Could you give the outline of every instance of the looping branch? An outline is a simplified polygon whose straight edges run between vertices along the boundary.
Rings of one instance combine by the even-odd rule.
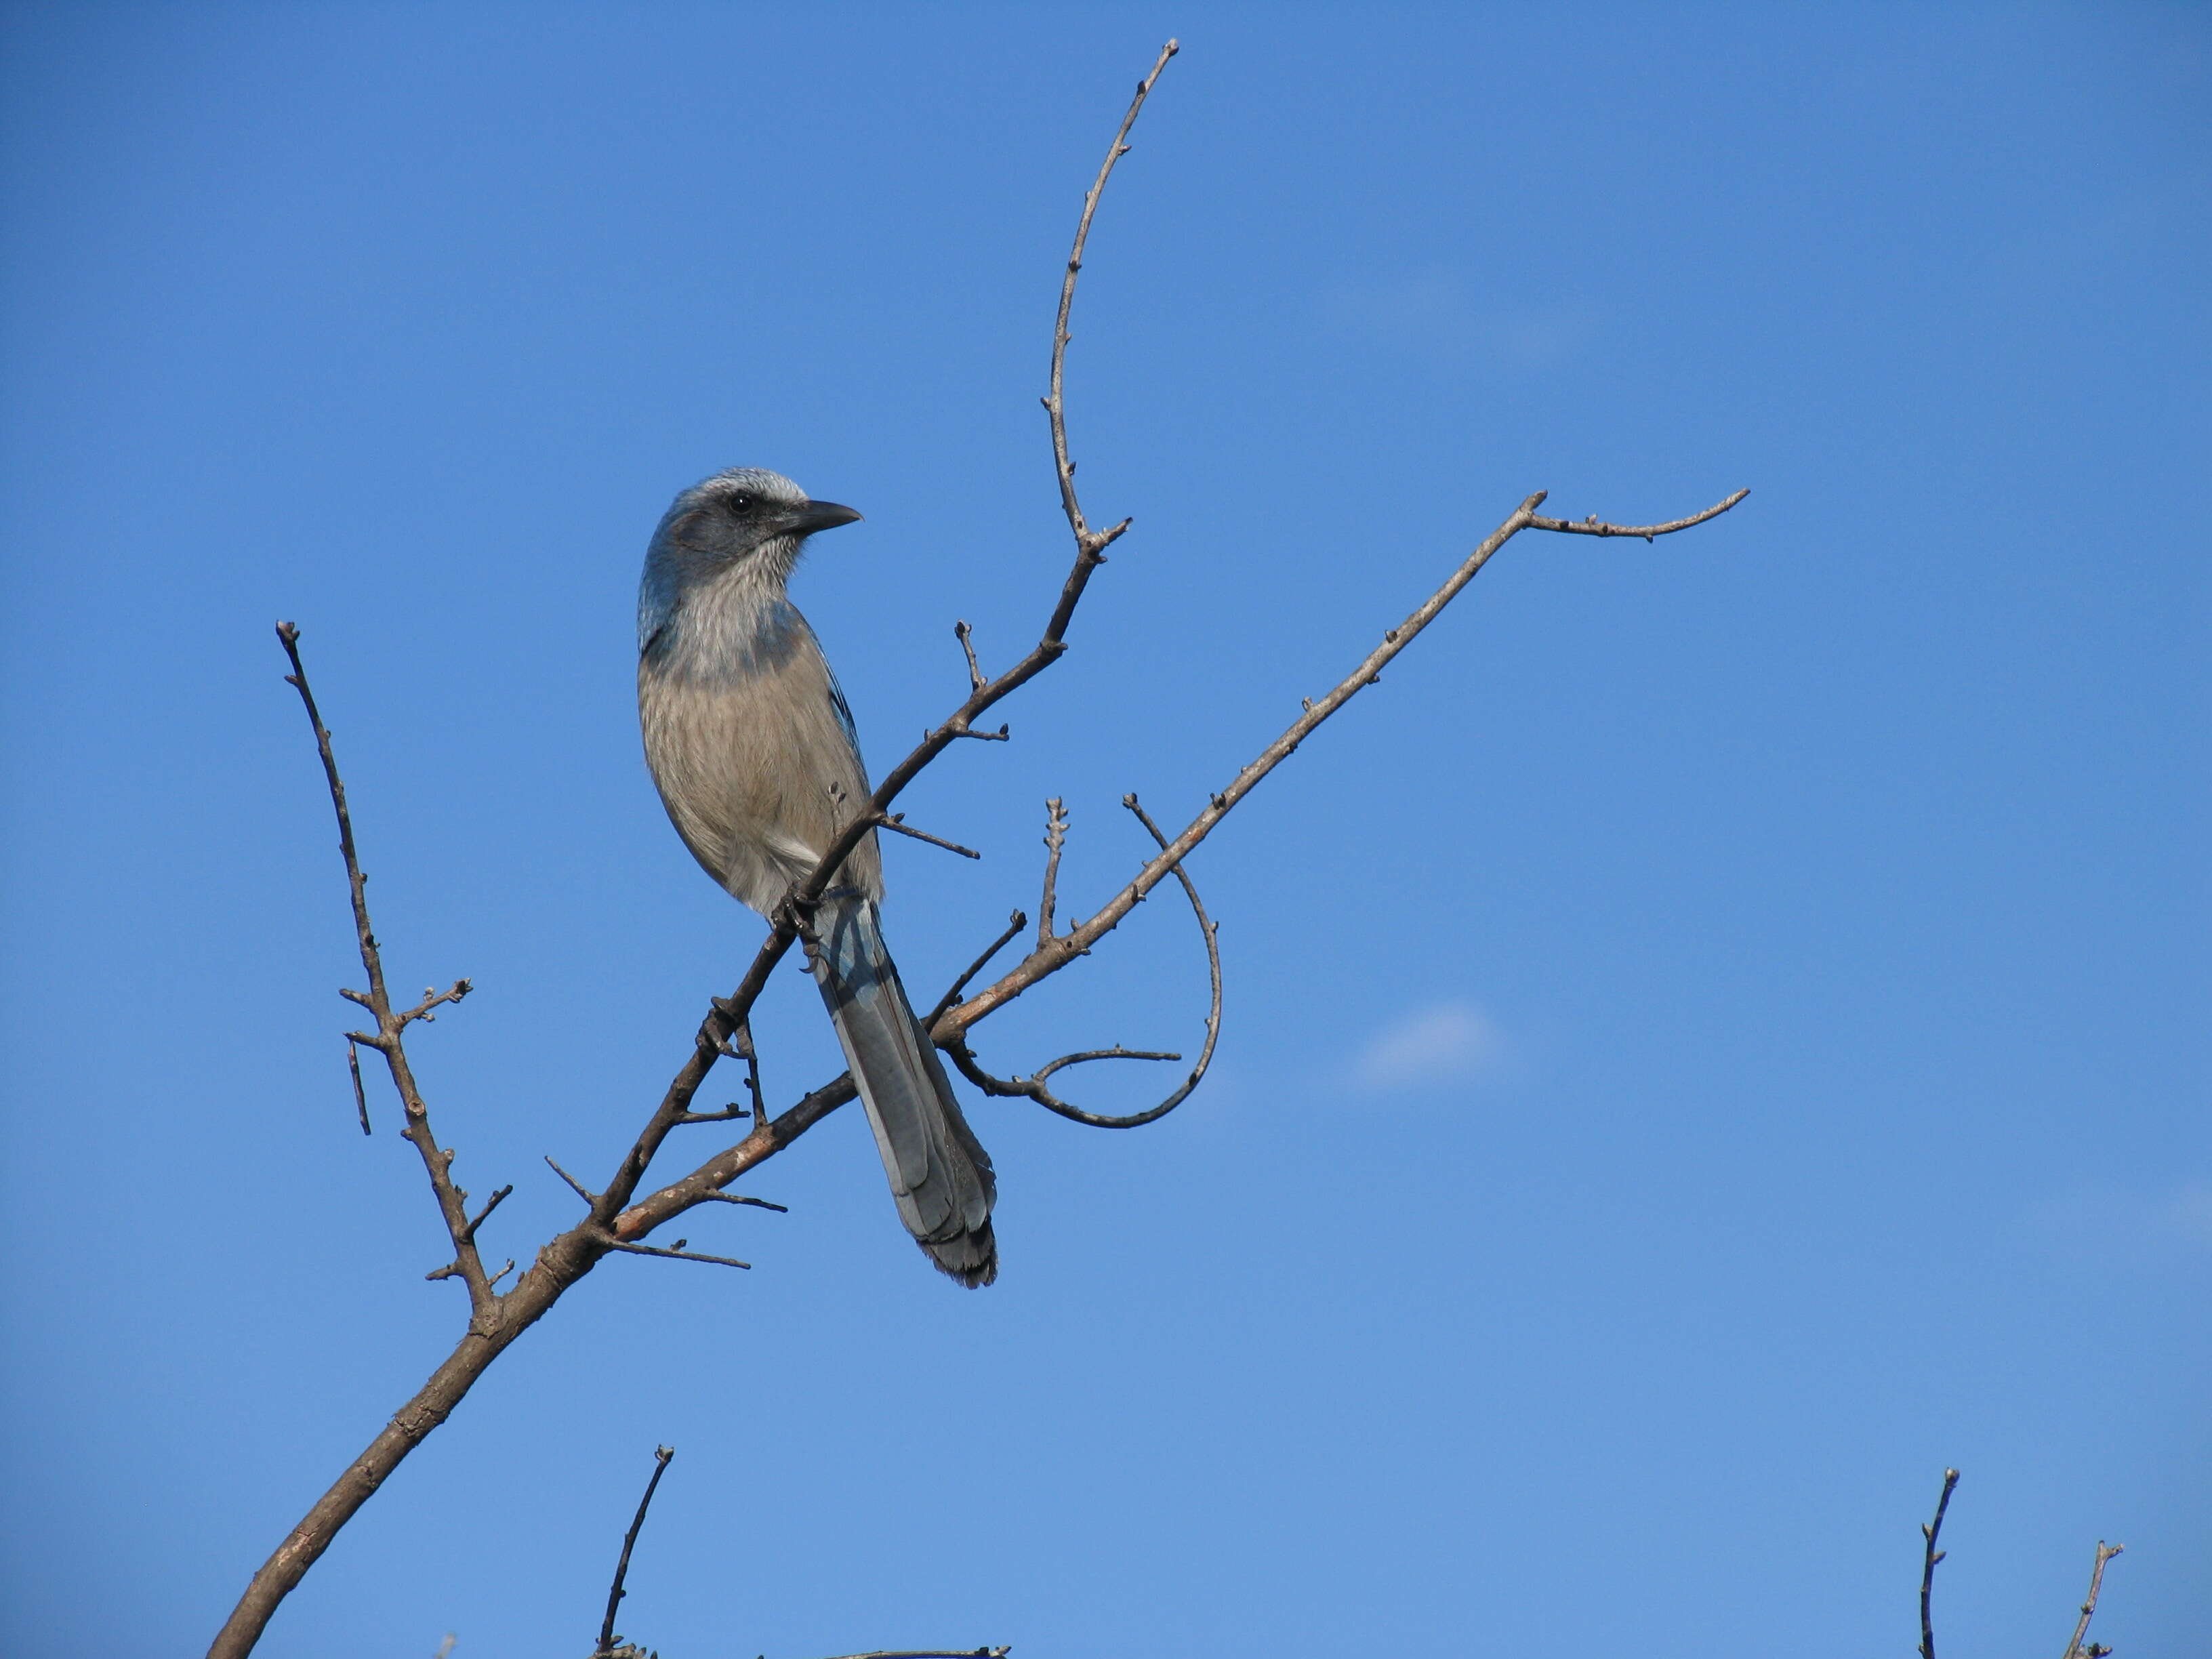
[[[1000,1079],[982,1068],[963,1033],[940,1043],[964,1077],[988,1093],[1001,1097],[1026,1097],[1064,1117],[1091,1127],[1127,1128],[1152,1122],[1175,1109],[1195,1090],[1209,1067],[1219,1033],[1223,993],[1217,926],[1208,915],[1193,880],[1178,861],[1174,870],[1199,925],[1207,958],[1210,994],[1204,1045],[1190,1073],[1180,1086],[1158,1105],[1139,1113],[1116,1115],[1094,1113],[1061,1099],[1045,1085],[1054,1073],[1073,1066],[1107,1060],[1179,1060],[1179,1053],[1133,1050],[1120,1045],[1061,1055],[1024,1078]],[[1049,804],[1046,901],[1049,905],[1060,848],[1054,830],[1064,830],[1066,821],[1056,799]],[[1133,793],[1123,797],[1123,803],[1161,848],[1167,846],[1166,838]],[[1053,937],[1041,927],[1041,945]]]

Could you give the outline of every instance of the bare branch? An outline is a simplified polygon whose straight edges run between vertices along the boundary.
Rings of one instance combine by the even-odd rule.
[[[632,1522],[625,1536],[611,1589],[593,1659],[601,1659],[613,1652],[617,1637],[613,1628],[620,1603],[626,1595],[624,1583],[630,1557],[659,1480],[675,1455],[673,1447],[656,1447],[656,1465],[643,1494]]]
[[[394,1016],[401,1027],[414,1022],[434,1023],[435,1015],[431,1011],[444,1004],[460,1002],[474,988],[471,980],[462,977],[445,991],[426,987],[422,1000],[413,1007]]]
[[[1048,414],[1062,507],[1078,548],[1078,557],[1046,634],[1054,641],[1063,635],[1091,571],[1103,561],[1103,550],[1128,528],[1127,520],[1103,532],[1091,531],[1080,507],[1074,483],[1075,463],[1071,459],[1066,431],[1063,392],[1064,368],[1074,295],[1092,220],[1115,164],[1130,148],[1126,141],[1159,76],[1180,48],[1173,39],[1164,45],[1150,72],[1142,79],[1085,198],[1066,266],[1054,327],[1048,396],[1042,400]]]
[[[1037,929],[1037,943],[1040,947],[1049,944],[1054,936],[1057,878],[1069,820],[1064,811],[1062,798],[1056,797],[1047,799],[1048,818],[1044,843],[1048,852],[1043,875]]]
[[[300,1521],[253,1577],[210,1650],[210,1659],[244,1659],[275,1611],[360,1507],[419,1443],[442,1422],[490,1364],[602,1258],[720,1191],[856,1096],[850,1073],[842,1074],[772,1119],[758,1109],[753,1132],[676,1181],[638,1200],[637,1189],[667,1135],[688,1117],[692,1099],[788,950],[844,861],[912,780],[960,738],[1006,738],[975,730],[975,720],[1059,659],[1074,609],[1105,547],[1127,528],[1127,522],[1104,533],[1085,532],[1042,639],[1007,671],[971,690],[968,698],[879,781],[865,812],[855,816],[785,902],[734,994],[714,1003],[694,1035],[692,1050],[603,1193],[594,1194],[556,1164],[554,1169],[590,1206],[590,1214],[544,1246],[508,1291],[495,1295],[482,1268],[448,1174],[451,1155],[437,1146],[393,1025],[340,783],[325,729],[298,666],[295,628],[279,624],[331,787],[370,990],[358,999],[377,1016],[378,1032],[355,1037],[385,1054],[408,1113],[407,1134],[423,1156],[472,1297],[471,1325],[463,1340]],[[1073,503],[1073,462],[1066,460],[1059,386],[1073,271],[1064,288],[1055,335],[1052,418],[1065,500]],[[1124,121],[1085,204],[1077,240],[1077,260],[1111,163],[1123,149],[1141,95]],[[1172,42],[1139,89],[1146,94],[1173,50]]]
[[[621,1252],[677,1260],[693,1261],[750,1270],[751,1263],[731,1258],[689,1251],[680,1247],[685,1241],[678,1241],[678,1247],[666,1248],[617,1241],[610,1245],[610,1249]]]
[[[467,1224],[466,1236],[472,1240],[483,1222],[514,1190],[513,1184],[500,1187],[493,1193],[480,1212]]]
[[[702,1194],[702,1199],[738,1206],[760,1207],[781,1213],[789,1213],[789,1206],[750,1196],[734,1194],[720,1191],[714,1191]]]
[[[908,826],[904,823],[902,814],[881,815],[877,821],[878,826],[956,854],[969,859],[980,860],[981,854],[977,851]]]
[[[1950,1500],[1960,1476],[1956,1468],[1946,1468],[1940,1498],[1932,1521],[1922,1526],[1924,1541],[1923,1568],[1919,1600],[1921,1640],[1918,1650],[1922,1659],[1935,1659],[1931,1611],[1932,1588],[1936,1566],[1944,1557],[1944,1553],[1937,1547],[1937,1539]]]
[[[1130,1050],[1121,1045],[1061,1055],[1024,1078],[1000,1079],[982,1068],[963,1035],[939,1042],[964,1077],[990,1095],[1029,1098],[1067,1118],[1092,1127],[1121,1128],[1138,1127],[1158,1120],[1187,1099],[1207,1071],[1218,1036],[1224,985],[1218,945],[1218,925],[1210,920],[1189,874],[1178,863],[1174,872],[1188,898],[1200,928],[1208,962],[1210,995],[1204,1046],[1189,1076],[1166,1100],[1143,1112],[1121,1115],[1095,1114],[1060,1099],[1046,1086],[1047,1079],[1063,1068],[1100,1060],[1127,1059],[1162,1061],[1179,1060],[1179,1053]],[[1165,845],[1165,836],[1131,793],[1123,801],[1158,844]]]
[[[1474,550],[1456,570],[1399,626],[1386,630],[1382,641],[1329,693],[1317,701],[1304,700],[1300,717],[1241,770],[1133,879],[1087,920],[1038,947],[1000,979],[942,1017],[934,1033],[941,1047],[1027,989],[1086,952],[1124,919],[1273,769],[1295,752],[1305,738],[1360,690],[1379,680],[1382,669],[1417,637],[1513,536],[1533,526],[1547,492],[1536,491]],[[1682,523],[1701,522],[1743,498],[1741,491],[1720,507]]]
[[[346,1046],[349,1074],[360,1124],[364,1136],[371,1135],[372,1131],[358,1056],[358,1045],[349,1038]]]
[[[392,1011],[380,954],[366,902],[366,878],[360,863],[345,789],[335,757],[331,735],[320,717],[299,651],[300,629],[290,622],[279,622],[276,629],[292,671],[285,678],[299,694],[313,732],[339,831],[341,855],[346,870],[360,956],[369,981],[368,991],[349,995],[374,1016],[378,1028],[374,1035],[349,1033],[349,1044],[366,1043],[381,1054],[403,1104],[405,1124],[401,1134],[416,1147],[453,1249],[455,1269],[469,1291],[473,1315],[481,1317],[489,1310],[493,1293],[469,1231],[464,1198],[451,1176],[452,1151],[439,1146],[401,1038],[409,1022],[430,1018],[430,1010],[443,1001],[458,1001],[470,988],[469,981],[459,981],[447,993],[427,992],[424,1002],[402,1014]],[[361,1096],[359,1107],[366,1127],[365,1095]]]
[[[2080,1609],[2080,1617],[2063,1659],[2100,1659],[2112,1651],[2111,1648],[2095,1644],[2084,1644],[2100,1593],[2102,1576],[2109,1561],[2125,1550],[2123,1545],[2107,1545],[2100,1540],[2097,1547],[2091,1582],[2087,1596]]]
[[[988,682],[981,669],[976,653],[972,644],[970,626],[965,620],[956,621],[954,632],[964,654],[970,683],[971,693],[981,690]]]
[[[543,1160],[589,1206],[596,1206],[599,1196],[593,1194],[550,1156],[546,1154]]]
[[[925,1030],[929,1029],[945,1011],[956,1004],[967,985],[1027,924],[1027,915],[1018,908],[1010,914],[1008,926],[969,966],[952,983],[921,1023]]]
[[[1655,526],[1632,526],[1601,522],[1594,514],[1579,522],[1532,516],[1528,527],[1548,532],[1606,537],[1637,537],[1650,542],[1658,536],[1672,533],[1701,524],[1726,513],[1749,495],[1749,489],[1740,489],[1717,505],[1687,517]]]

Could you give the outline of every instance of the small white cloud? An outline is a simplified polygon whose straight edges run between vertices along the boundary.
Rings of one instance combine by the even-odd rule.
[[[1504,1034],[1486,1012],[1470,1002],[1456,1001],[1434,1005],[1411,1013],[1382,1030],[1368,1044],[1352,1068],[1353,1080],[1363,1088],[1379,1090],[1462,1079],[1497,1068],[1506,1056]]]

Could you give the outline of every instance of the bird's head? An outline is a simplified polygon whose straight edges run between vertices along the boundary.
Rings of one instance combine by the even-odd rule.
[[[762,559],[787,575],[806,536],[858,520],[861,515],[852,508],[833,502],[811,500],[795,483],[778,473],[759,469],[737,468],[718,473],[678,495],[663,520],[655,537],[655,548],[721,565]]]

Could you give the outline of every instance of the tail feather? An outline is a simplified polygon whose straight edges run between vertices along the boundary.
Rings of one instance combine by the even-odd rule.
[[[915,1017],[881,937],[874,902],[848,890],[829,896],[817,914],[816,975],[858,1087],[902,1222],[940,1270],[973,1287],[993,1282],[998,1259],[989,1217],[996,1193],[992,1164],[960,1110],[939,1056]]]

